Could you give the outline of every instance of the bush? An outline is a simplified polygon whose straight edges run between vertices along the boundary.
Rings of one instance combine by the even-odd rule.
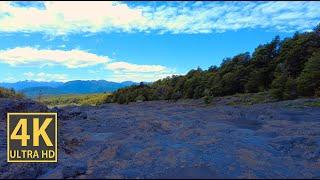
[[[284,90],[283,93],[283,99],[285,100],[294,99],[298,97],[297,88],[296,81],[294,79],[290,78],[288,78],[285,84]]]
[[[16,93],[14,89],[12,89],[0,88],[0,98],[20,98],[18,99],[24,98],[24,95],[21,93]]]
[[[174,92],[172,95],[171,100],[172,98],[175,102],[176,101],[181,98],[182,98],[182,94],[179,90],[178,92]]]
[[[146,98],[142,95],[140,95],[136,97],[135,100],[137,102],[142,102],[146,100]]]
[[[277,77],[276,78],[272,83],[271,88],[272,86],[271,93],[271,94],[274,98],[278,100],[282,100],[284,99],[283,94],[285,87],[285,85],[287,80],[287,76],[284,74],[282,74]]]
[[[213,98],[212,96],[205,96],[204,99],[204,103],[206,104],[210,104],[212,102]]]
[[[315,94],[316,97],[320,97],[320,86],[316,89]]]
[[[109,97],[108,95],[104,102],[105,103],[112,103],[113,101],[113,97],[114,99],[113,95],[109,95]]]
[[[120,104],[126,104],[124,103],[128,104],[128,102],[126,96],[124,94],[120,94],[120,95],[117,102]]]

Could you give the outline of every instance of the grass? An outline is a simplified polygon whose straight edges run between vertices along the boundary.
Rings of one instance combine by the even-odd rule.
[[[96,94],[70,94],[66,95],[48,96],[42,97],[40,100],[40,102],[49,106],[49,107],[53,107],[55,106],[59,107],[73,105],[78,106],[89,105],[93,106],[100,105],[104,103],[105,103],[106,99],[110,94],[104,93],[100,93]]]
[[[236,105],[250,105],[264,103],[272,102],[276,101],[275,99],[271,97],[269,92],[261,92],[257,93],[253,93],[237,94],[230,96],[226,96],[226,100],[227,99],[230,101],[226,103],[228,104],[227,105],[235,106]]]
[[[305,106],[316,107],[320,107],[320,100],[312,102],[307,102],[304,104]]]

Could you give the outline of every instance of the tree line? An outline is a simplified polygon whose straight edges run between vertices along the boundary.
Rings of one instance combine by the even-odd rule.
[[[191,70],[185,75],[175,75],[156,81],[151,84],[141,84],[119,89],[107,98],[106,102],[115,102],[120,104],[138,101],[163,100],[176,100],[184,98],[202,98],[209,103],[213,97],[232,95],[238,93],[254,93],[266,91],[270,92],[273,97],[279,100],[283,100],[294,99],[303,96],[311,97],[316,96],[320,97],[320,23],[313,31],[301,33],[296,32],[292,37],[281,40],[278,35],[269,43],[258,46],[251,55],[249,52],[242,53],[230,58],[225,58],[219,67],[215,66],[211,66],[206,70],[199,68]]]

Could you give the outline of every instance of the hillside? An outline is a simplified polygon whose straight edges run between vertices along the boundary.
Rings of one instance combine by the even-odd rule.
[[[186,75],[180,76],[174,76],[159,80],[149,85],[144,84],[123,88],[116,91],[113,95],[109,97],[108,102],[126,103],[138,101],[163,100],[174,100],[188,98],[193,98],[195,99],[202,98],[209,103],[213,97],[232,95],[238,93],[253,93],[270,91],[273,97],[279,100],[283,100],[294,99],[300,97],[307,97],[320,96],[320,24],[311,32],[299,33],[295,33],[293,37],[282,40],[277,36],[271,42],[258,46],[252,54],[247,52],[235,56],[231,58],[225,58],[219,67],[212,66],[206,70],[199,69],[190,70]]]

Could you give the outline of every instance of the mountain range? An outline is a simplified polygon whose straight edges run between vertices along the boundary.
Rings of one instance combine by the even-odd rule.
[[[83,80],[79,80],[64,82],[54,82],[56,81],[48,82],[31,81],[25,80],[27,81],[21,81],[13,83],[0,83],[0,87],[8,88],[12,88],[18,92],[22,92],[28,97],[35,97],[40,95],[44,96],[49,95],[74,94],[86,94],[95,93],[112,92],[120,88],[137,84],[136,82],[128,81],[121,82],[121,83],[102,80],[89,80],[85,81]]]

